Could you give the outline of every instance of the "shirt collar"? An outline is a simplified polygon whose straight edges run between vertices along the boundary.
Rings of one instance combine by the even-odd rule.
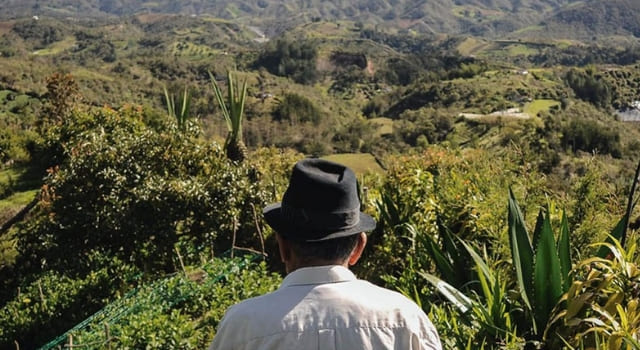
[[[283,281],[280,288],[298,285],[318,284],[342,282],[356,280],[356,276],[348,269],[340,265],[330,265],[326,266],[319,266],[300,268],[288,274]]]

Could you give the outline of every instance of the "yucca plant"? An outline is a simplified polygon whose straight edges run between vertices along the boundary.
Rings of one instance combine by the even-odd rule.
[[[191,95],[186,86],[185,88],[180,101],[179,99],[177,105],[174,95],[169,93],[166,87],[164,87],[165,103],[166,101],[168,115],[176,120],[179,130],[183,132],[186,131],[187,121],[190,117],[190,113]]]
[[[242,122],[247,90],[247,83],[245,79],[240,89],[230,71],[227,74],[227,98],[225,99],[219,86],[213,74],[209,72],[210,77],[216,98],[225,120],[228,132],[225,142],[225,150],[228,158],[234,161],[241,162],[247,157],[248,151],[242,139]]]

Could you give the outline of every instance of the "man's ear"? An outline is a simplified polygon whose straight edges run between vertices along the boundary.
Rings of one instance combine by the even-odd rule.
[[[278,243],[278,246],[281,259],[281,262],[286,263],[291,260],[291,251],[289,243],[277,233],[276,234],[276,239]]]
[[[363,252],[367,242],[367,237],[365,233],[361,232],[359,235],[356,246],[350,255],[347,262],[349,266],[355,265],[361,256]]]

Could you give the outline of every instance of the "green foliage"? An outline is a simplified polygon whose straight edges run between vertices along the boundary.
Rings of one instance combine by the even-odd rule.
[[[59,124],[63,122],[63,120],[72,110],[79,97],[78,92],[78,85],[72,75],[68,74],[54,73],[46,78],[48,103],[43,114],[44,121],[42,121],[44,127],[47,127],[51,124]]]
[[[473,337],[468,339],[468,343],[477,346],[484,344],[495,344],[502,343],[511,344],[524,343],[523,339],[517,333],[517,325],[513,319],[515,306],[508,294],[507,283],[495,267],[491,268],[484,262],[485,258],[480,257],[471,246],[461,241],[461,245],[466,249],[475,263],[479,293],[474,292],[471,299],[457,289],[441,279],[428,273],[420,272],[419,274],[433,285],[450,301],[457,307],[462,318],[475,329]]]
[[[292,38],[283,37],[269,42],[255,63],[256,66],[265,68],[273,74],[289,77],[296,82],[303,84],[310,84],[316,81],[318,77],[318,73],[316,67],[316,59],[318,55],[318,49],[316,44],[310,40],[296,40]]]
[[[471,310],[471,321],[478,322],[480,331],[476,336],[483,342],[487,341],[491,343],[504,339],[510,343],[509,339],[524,338],[530,341],[543,340],[543,334],[549,323],[552,311],[570,285],[569,272],[571,262],[569,253],[567,219],[563,216],[560,235],[556,247],[548,213],[546,216],[540,211],[533,236],[533,243],[527,232],[523,217],[512,192],[510,192],[508,212],[509,233],[513,264],[516,272],[517,291],[509,291],[508,283],[495,267],[491,268],[486,262],[487,257],[482,258],[467,243],[461,242],[475,263],[481,293],[474,299],[468,297],[450,284],[435,276],[424,273],[420,274],[440,290],[444,296],[460,309],[462,315],[466,315],[467,311]],[[519,292],[521,299],[515,300],[509,295]],[[524,315],[518,316],[520,307],[524,310]]]
[[[366,263],[358,268],[363,277],[375,280],[381,277],[374,267],[383,264],[387,267],[385,271],[391,276],[410,275],[409,285],[389,284],[391,288],[413,289],[412,284],[421,285],[412,271],[454,270],[448,275],[456,275],[461,285],[468,281],[465,276],[472,276],[474,264],[454,237],[495,245],[496,250],[502,249],[503,244],[498,241],[505,220],[491,209],[499,205],[500,187],[504,182],[504,170],[508,165],[488,161],[486,153],[475,151],[458,153],[434,147],[419,154],[388,159],[385,179],[375,196],[378,215],[378,228],[369,238],[374,249],[366,253]]]
[[[596,244],[607,249],[611,258],[607,259],[597,257],[586,259],[580,262],[573,271],[574,281],[567,293],[563,297],[563,307],[556,310],[553,321],[555,326],[554,331],[562,336],[566,342],[575,348],[591,348],[598,346],[609,349],[640,349],[640,344],[638,340],[638,333],[640,329],[640,314],[638,308],[640,297],[638,292],[640,284],[640,271],[637,266],[636,245],[635,241],[631,243],[628,249],[624,249],[618,240],[612,237],[609,243]]]
[[[138,288],[134,293],[114,302],[121,311],[119,315],[105,315],[92,321],[85,328],[73,333],[75,344],[91,344],[88,349],[103,348],[107,343],[102,318],[106,318],[111,338],[109,345],[115,348],[129,349],[134,348],[163,349],[169,348],[190,349],[205,349],[213,338],[216,327],[228,307],[244,299],[261,295],[272,291],[278,287],[281,279],[278,275],[268,272],[265,263],[250,264],[248,258],[237,259],[216,259],[200,268],[190,271],[186,274],[178,274]]]
[[[287,121],[294,125],[300,123],[310,122],[317,126],[321,122],[324,116],[320,109],[314,105],[312,101],[301,95],[292,92],[288,92],[283,97],[273,112],[274,119],[280,121]]]
[[[64,33],[55,22],[47,21],[38,21],[29,19],[29,20],[20,21],[14,24],[12,30],[22,38],[26,40],[34,41],[34,48],[41,48],[57,41],[62,40]]]
[[[250,175],[250,166],[236,167],[227,161],[220,147],[213,143],[204,143],[189,133],[168,130],[160,133],[142,127],[136,120],[118,112],[101,109],[89,114],[81,113],[60,128],[60,139],[69,139],[62,146],[66,160],[53,170],[46,182],[50,197],[40,205],[41,213],[24,228],[18,247],[23,256],[25,267],[39,268],[41,262],[50,267],[82,267],[83,253],[94,248],[127,259],[146,269],[169,269],[172,265],[174,244],[180,241],[189,242],[198,249],[211,248],[217,250],[227,249],[234,230],[242,239],[250,240],[255,231],[254,208],[261,208],[269,195]],[[238,222],[245,223],[238,228]]]
[[[101,307],[105,299],[112,297],[114,293],[132,278],[136,272],[132,267],[113,257],[108,258],[92,252],[89,257],[94,260],[95,265],[94,269],[87,273],[75,275],[51,270],[40,274],[35,280],[25,283],[16,290],[13,299],[5,304],[0,309],[0,347],[5,348],[14,347],[14,340],[23,348],[34,348],[72,326],[79,320],[87,316]]]
[[[532,326],[533,332],[538,335],[542,333],[548,323],[551,311],[570,284],[568,272],[571,267],[567,221],[564,213],[557,246],[556,245],[551,227],[549,216],[540,211],[533,236],[533,242],[529,237],[522,215],[514,196],[510,190],[508,217],[509,215],[509,235],[513,262],[516,272],[519,290],[528,312],[532,313],[534,320]]]
[[[434,109],[424,107],[417,110],[408,110],[402,113],[399,117],[400,120],[394,124],[394,132],[403,142],[412,146],[418,146],[420,137],[426,138],[429,144],[433,144],[441,142],[445,140],[447,136],[452,130],[453,125],[451,116],[445,112],[438,111]]]
[[[622,153],[622,148],[620,142],[620,135],[618,131],[600,122],[592,120],[572,119],[562,130],[563,134],[562,139],[562,145],[566,148],[570,149],[574,152],[580,151],[591,152],[597,152],[605,154],[610,154],[615,157],[621,157]]]
[[[601,76],[595,73],[592,68],[584,71],[572,69],[565,75],[565,80],[568,85],[575,93],[579,98],[592,103],[597,106],[605,108],[610,107],[612,97],[611,88],[605,79]]]
[[[178,101],[178,104],[176,104],[174,95],[169,93],[165,86],[164,90],[165,100],[167,107],[167,113],[171,118],[176,120],[178,128],[182,131],[186,131],[187,123],[190,116],[190,112],[191,96],[186,86],[182,95],[182,99]]]

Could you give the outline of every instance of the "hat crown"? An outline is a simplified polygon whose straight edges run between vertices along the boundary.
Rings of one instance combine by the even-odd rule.
[[[289,185],[282,199],[283,205],[295,208],[310,210],[315,212],[336,213],[359,210],[360,205],[355,174],[348,168],[339,164],[319,159],[308,159],[299,162],[294,166]]]
[[[276,203],[266,206],[263,210],[264,217],[268,224],[282,236],[291,240],[311,242],[343,237],[375,229],[375,220],[370,216],[360,211],[360,203],[356,178],[352,170],[342,165],[321,159],[306,159],[296,163],[292,172],[289,185],[284,195],[281,203]]]

